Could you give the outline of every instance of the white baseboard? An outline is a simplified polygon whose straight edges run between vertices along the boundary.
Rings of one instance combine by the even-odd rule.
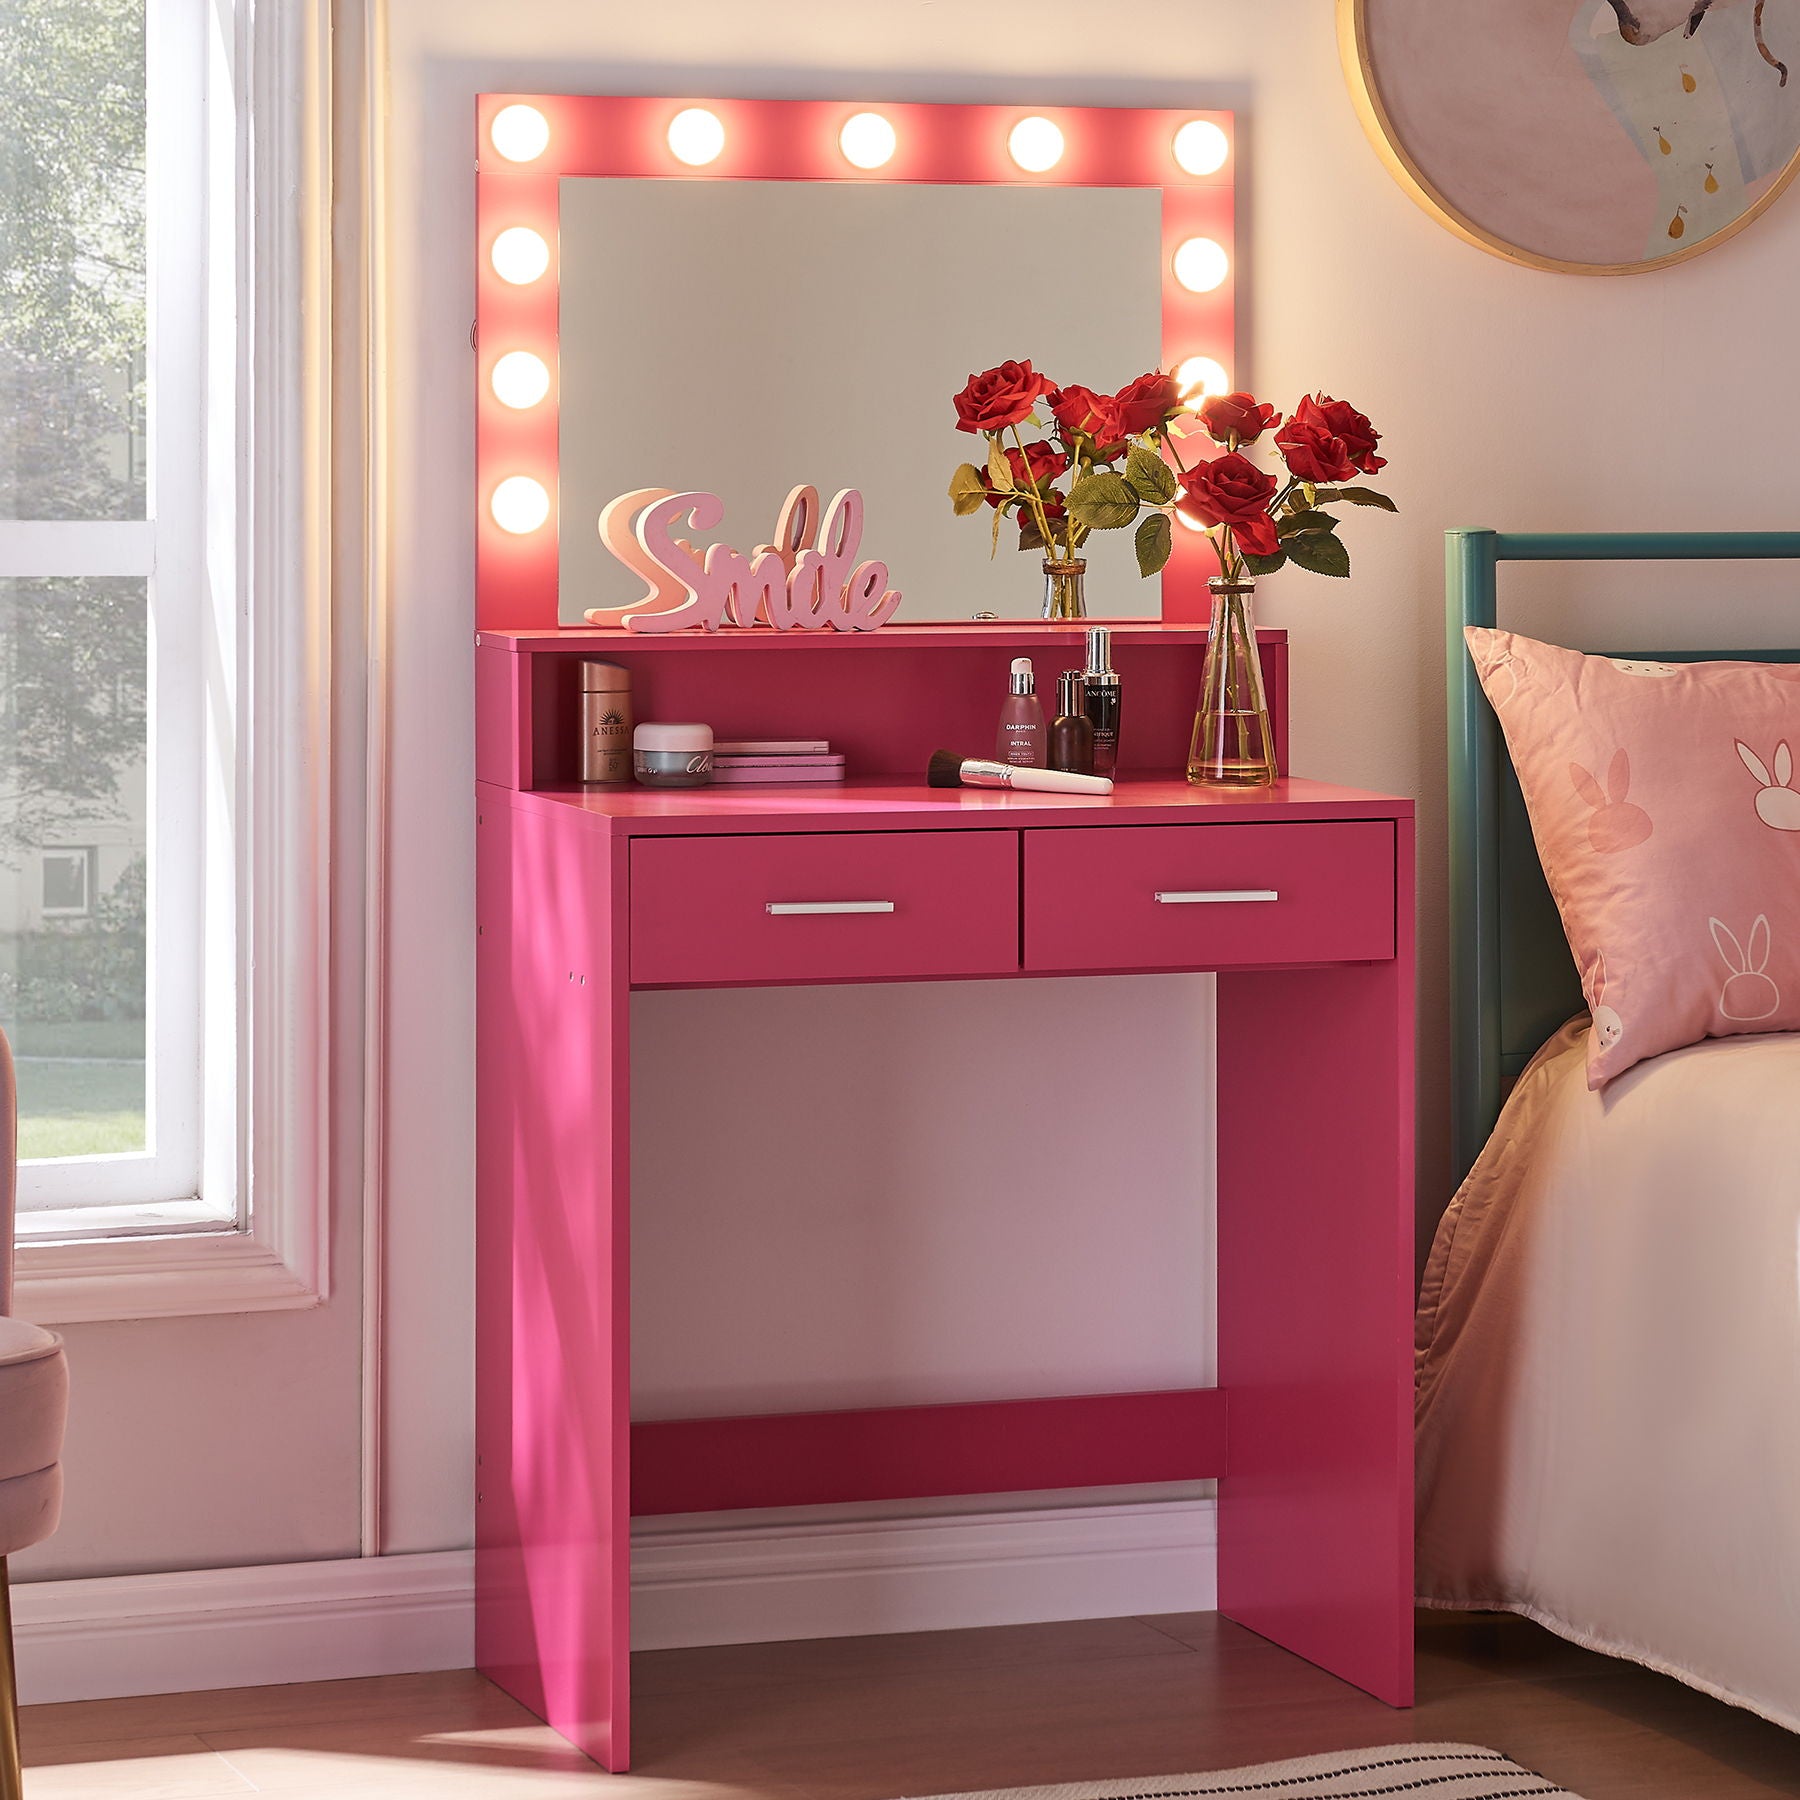
[[[943,1629],[1160,1612],[1210,1610],[1216,1606],[1216,1504],[1211,1498],[837,1523],[639,1531],[633,1541],[633,1646],[642,1649]]]
[[[31,1703],[288,1683],[471,1666],[473,1640],[473,1560],[471,1552],[443,1553],[15,1584],[13,1597],[20,1700]]]
[[[1213,1608],[1216,1514],[1212,1499],[1185,1500],[826,1523],[649,1525],[633,1534],[633,1642],[640,1649],[941,1629]],[[470,1666],[473,1640],[473,1558],[466,1551],[15,1585],[14,1604],[21,1700],[35,1703],[405,1673]]]

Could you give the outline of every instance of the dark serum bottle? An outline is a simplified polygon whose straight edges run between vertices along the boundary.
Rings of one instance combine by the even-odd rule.
[[[1120,675],[1111,667],[1110,650],[1111,632],[1108,628],[1095,626],[1087,631],[1087,665],[1083,678],[1084,711],[1093,731],[1092,773],[1098,776],[1114,777],[1118,758],[1122,695]]]
[[[1049,729],[1048,765],[1052,770],[1083,774],[1094,774],[1094,729],[1084,710],[1081,670],[1068,669],[1061,672],[1059,679],[1058,712]]]

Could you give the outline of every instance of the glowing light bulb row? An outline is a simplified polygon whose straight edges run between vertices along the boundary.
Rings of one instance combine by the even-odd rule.
[[[524,102],[502,107],[490,124],[489,138],[498,154],[515,164],[533,161],[546,151],[551,135],[549,122],[540,110]],[[671,153],[686,166],[703,167],[713,162],[724,152],[727,136],[724,121],[707,107],[688,107],[678,112],[667,126],[666,139]],[[885,166],[897,152],[899,139],[894,123],[878,111],[863,111],[846,120],[837,137],[841,153],[856,169],[872,170]],[[1036,114],[1016,121],[1008,135],[1008,152],[1016,166],[1027,173],[1044,174],[1059,164],[1067,148],[1063,131],[1053,120]],[[1223,167],[1230,154],[1230,141],[1224,130],[1211,120],[1195,119],[1182,124],[1172,137],[1171,152],[1177,166],[1191,176],[1210,176]]]

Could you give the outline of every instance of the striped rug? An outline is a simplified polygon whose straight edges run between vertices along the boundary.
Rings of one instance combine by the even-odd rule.
[[[1211,1800],[1215,1797],[1242,1796],[1247,1800],[1389,1800],[1406,1795],[1431,1800],[1579,1800],[1567,1790],[1490,1749],[1472,1745],[1420,1743],[1386,1746],[1207,1773],[991,1791],[987,1793],[937,1797],[941,1800]]]

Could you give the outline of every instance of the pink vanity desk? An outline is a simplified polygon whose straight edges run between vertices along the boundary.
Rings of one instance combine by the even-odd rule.
[[[1125,683],[1122,781],[1108,800],[927,788],[922,771],[938,746],[987,755],[1009,658],[1034,652],[1041,671],[1080,661],[1080,630],[1039,624],[895,626],[873,635],[738,633],[655,636],[566,629],[478,633],[478,1666],[609,1770],[629,1763],[629,1524],[634,1515],[1218,1478],[1221,1612],[1396,1706],[1412,1699],[1411,1374],[1413,1091],[1412,802],[1299,779],[1242,794],[1194,790],[1168,768],[1184,751],[1206,634],[1200,627],[1120,625],[1114,654]],[[1218,1388],[632,1425],[629,1415],[629,1000],[631,989],[1192,971],[1218,971]],[[721,736],[828,735],[857,776],[841,788],[582,788],[573,782],[583,655],[631,667],[638,717],[706,719]],[[1285,767],[1286,643],[1262,637]],[[873,900],[892,911],[786,911]]]

